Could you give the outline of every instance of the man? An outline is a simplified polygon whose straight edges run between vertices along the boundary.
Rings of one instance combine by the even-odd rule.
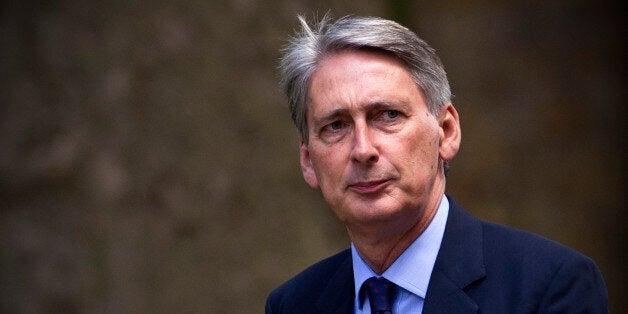
[[[535,235],[478,220],[444,194],[448,162],[457,154],[461,139],[459,116],[450,99],[451,95],[445,72],[436,52],[409,30],[394,22],[377,18],[343,18],[331,23],[326,17],[313,31],[300,16],[303,31],[287,46],[281,65],[283,84],[300,138],[300,163],[305,181],[313,188],[320,189],[326,201],[345,226],[352,243],[350,249],[315,264],[271,293],[266,304],[266,313],[535,313],[564,312],[608,313],[606,288],[598,268],[590,259],[573,250]]]

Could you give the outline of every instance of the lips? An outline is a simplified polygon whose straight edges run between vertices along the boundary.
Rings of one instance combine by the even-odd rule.
[[[353,183],[347,187],[355,192],[362,194],[376,193],[384,189],[390,181],[390,179],[384,179],[382,180],[364,181]]]

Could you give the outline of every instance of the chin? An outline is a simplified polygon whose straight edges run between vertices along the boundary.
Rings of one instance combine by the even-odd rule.
[[[368,205],[364,206],[361,206],[348,209],[345,213],[346,215],[345,219],[341,219],[341,220],[352,223],[363,224],[361,225],[377,224],[394,221],[400,218],[403,218],[403,210],[397,206],[381,206]]]

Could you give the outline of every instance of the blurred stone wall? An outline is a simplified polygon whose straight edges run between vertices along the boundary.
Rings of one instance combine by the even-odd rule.
[[[502,2],[435,1],[429,4],[411,1],[227,1],[65,1],[2,2],[0,16],[0,313],[260,313],[270,290],[308,265],[348,246],[348,239],[318,193],[307,188],[299,172],[296,134],[277,86],[279,49],[297,26],[295,14],[376,15],[397,19],[416,31],[439,51],[450,77],[463,128],[463,149],[453,163],[447,192],[479,217],[533,231],[573,247],[596,259],[606,277],[614,313],[625,307],[624,242],[624,143],[623,20],[618,7],[604,1]]]

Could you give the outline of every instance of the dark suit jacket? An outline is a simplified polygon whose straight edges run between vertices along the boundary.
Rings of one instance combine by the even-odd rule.
[[[608,313],[607,292],[600,271],[591,259],[567,247],[530,233],[478,220],[450,199],[450,210],[443,239],[431,277],[422,313]],[[351,250],[345,250],[310,267],[272,292],[267,300],[266,313],[353,313],[354,289]]]

